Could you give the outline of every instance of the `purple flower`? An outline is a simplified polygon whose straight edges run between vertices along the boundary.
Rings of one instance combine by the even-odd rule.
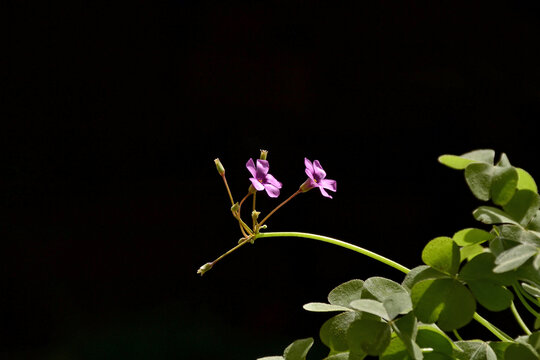
[[[306,167],[305,171],[309,179],[301,186],[301,190],[305,192],[313,188],[318,187],[323,196],[330,198],[333,197],[327,193],[325,189],[330,190],[334,192],[336,191],[336,180],[326,179],[326,173],[317,159],[313,163],[309,160],[306,157],[304,161]]]
[[[246,165],[247,168],[253,177],[250,178],[253,187],[258,191],[266,190],[267,193],[270,197],[275,198],[279,196],[280,192],[279,188],[282,188],[282,184],[278,181],[270,174],[268,173],[269,169],[269,164],[267,160],[257,159],[255,167],[253,159],[249,159]]]

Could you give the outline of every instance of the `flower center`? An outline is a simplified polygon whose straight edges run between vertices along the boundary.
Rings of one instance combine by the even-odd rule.
[[[315,179],[312,180],[316,183],[317,183],[319,182]]]
[[[261,183],[264,181],[261,179],[256,179]]]

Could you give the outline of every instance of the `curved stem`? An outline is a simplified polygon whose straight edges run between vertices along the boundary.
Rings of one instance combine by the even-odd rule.
[[[276,237],[297,237],[308,238],[325,242],[329,243],[349,249],[355,251],[364,255],[372,258],[392,267],[406,274],[411,270],[402,265],[396,262],[385,257],[363,248],[346,242],[329,237],[314,234],[297,232],[267,232],[265,233],[260,233],[255,235],[255,239],[259,238]]]
[[[520,290],[520,289],[517,285],[513,285],[514,290],[516,293],[519,299],[527,310],[534,316],[537,318],[540,317],[540,313],[539,313],[533,309],[524,297]]]
[[[279,237],[302,237],[325,242],[346,248],[372,258],[396,269],[406,274],[410,272],[410,269],[392,260],[373,252],[358,246],[336,239],[329,237],[314,234],[298,232],[268,232],[266,233],[259,233],[254,235],[253,240],[260,238]],[[476,313],[473,316],[474,319],[485,327],[499,339],[502,341],[512,341],[512,338],[485,319]]]
[[[492,324],[487,320],[479,315],[478,313],[474,313],[473,317],[474,319],[485,327],[499,339],[502,341],[509,342],[513,341],[513,339],[502,331]]]
[[[518,323],[527,335],[533,334],[532,333],[527,326],[521,317],[513,301],[511,303],[511,310]]]

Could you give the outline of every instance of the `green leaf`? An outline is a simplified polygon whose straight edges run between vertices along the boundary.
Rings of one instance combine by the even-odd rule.
[[[350,326],[347,333],[347,340],[351,353],[366,353],[369,355],[376,356],[382,354],[390,342],[391,336],[391,329],[389,324],[375,320],[361,319],[353,322]]]
[[[485,248],[480,245],[476,244],[472,245],[466,246],[460,249],[460,261],[463,262],[466,258],[469,262],[471,260],[478,255],[484,252]]]
[[[510,167],[511,165],[507,156],[505,153],[502,153],[499,161],[496,165],[499,167]]]
[[[317,312],[324,312],[343,311],[353,311],[348,307],[346,307],[338,305],[334,305],[325,303],[316,302],[312,302],[304,305],[303,306],[304,309],[308,311]]]
[[[305,360],[307,354],[312,346],[314,342],[314,338],[306,338],[304,339],[296,340],[285,349],[283,356],[286,360]]]
[[[474,160],[462,158],[462,157],[454,155],[443,155],[439,156],[438,161],[442,164],[454,169],[461,170],[465,169],[468,165],[475,162]]]
[[[344,312],[333,317],[327,320],[322,326],[319,333],[321,341],[330,349],[332,353],[344,352],[349,350],[346,335],[350,324],[356,320],[361,318],[362,314],[355,312]]]
[[[526,226],[532,220],[540,206],[540,198],[538,194],[530,190],[518,190],[507,204],[503,206],[504,211],[521,224],[521,225]]]
[[[488,164],[493,165],[494,163],[495,151],[490,149],[478,149],[480,150],[476,150],[462,154],[461,157],[464,158],[473,160],[479,162],[484,162]]]
[[[508,271],[513,270],[519,267],[523,264],[530,258],[538,253],[538,249],[536,247],[526,244],[522,244],[505,251],[498,255],[495,261],[496,267],[492,270],[496,273],[502,273]]]
[[[410,360],[411,358],[408,351],[407,347],[399,337],[392,337],[389,344],[383,353],[378,360]]]
[[[492,180],[493,180],[494,167],[491,165],[483,163],[470,163],[465,169],[465,179],[470,189],[474,196],[481,200],[486,201],[490,199],[491,193]]]
[[[506,349],[513,343],[509,342],[495,341],[491,341],[490,340],[489,345],[493,350],[495,353],[497,357],[497,359],[505,359],[505,355]]]
[[[459,248],[450,237],[439,237],[430,241],[424,248],[422,254],[422,259],[424,263],[441,272],[451,275],[455,275],[459,269],[460,257]]]
[[[335,354],[327,357],[323,360],[362,360],[364,359],[366,355],[351,354],[350,352],[342,352],[344,353]]]
[[[413,286],[411,293],[411,297],[414,307],[414,312],[418,319],[425,323],[431,323],[436,322],[441,329],[445,331],[453,330],[461,327],[467,324],[471,320],[476,309],[476,303],[473,296],[467,288],[455,279],[448,278],[446,279],[432,279],[420,281]]]
[[[379,301],[382,303],[388,315],[390,320],[394,318],[399,314],[406,314],[412,310],[412,303],[409,294],[406,289],[399,284],[391,280],[381,277],[371,277],[364,282],[364,288]]]
[[[496,166],[498,167],[494,167],[493,176],[491,186],[491,197],[493,202],[498,205],[504,205],[510,201],[513,196],[515,192],[518,181],[518,174],[514,167],[500,167]]]
[[[414,268],[408,273],[406,275],[401,285],[410,292],[412,288],[417,282],[428,279],[447,278],[447,275],[440,272],[427,265],[421,265]]]
[[[459,341],[455,344],[464,351],[462,352],[455,352],[455,354],[459,360],[497,360],[497,357],[494,351],[487,343],[480,341]]]
[[[540,251],[535,257],[533,261],[533,266],[535,269],[540,271]]]
[[[531,295],[535,297],[540,298],[540,287],[537,286],[533,284],[525,283],[527,282],[522,282],[521,285],[524,290]]]
[[[473,215],[475,219],[486,224],[500,224],[505,223],[518,225],[518,222],[511,218],[511,216],[500,209],[488,206],[481,206],[474,211]]]
[[[515,359],[518,360],[538,360],[539,356],[537,353],[535,354],[534,350],[529,346],[523,344],[515,343],[510,345],[507,349],[505,353],[505,359],[511,360]]]
[[[526,171],[520,168],[516,168],[516,169],[518,173],[518,180],[517,189],[522,190],[530,190],[536,193],[538,193],[538,189],[536,184],[532,176]]]
[[[355,309],[359,311],[366,312],[371,314],[376,315],[387,320],[391,320],[386,309],[385,308],[382,303],[376,300],[368,299],[361,299],[352,301],[350,305]]]
[[[452,355],[453,351],[453,345],[445,334],[431,326],[421,325],[423,326],[419,326],[416,338],[416,343],[422,348],[432,348],[436,353],[448,355]],[[427,360],[429,355],[426,353],[424,357]]]
[[[518,243],[525,244],[529,244],[535,246],[540,246],[540,234],[534,231],[527,230],[520,226],[516,225],[510,225],[506,224],[499,227],[500,237],[507,240],[512,240],[513,242],[508,248],[514,247]]]
[[[348,307],[351,301],[363,298],[362,297],[362,291],[364,282],[358,279],[354,279],[346,282],[339,285],[330,292],[328,296],[328,300],[330,304],[343,306]]]
[[[259,358],[256,360],[285,360],[285,358],[281,356],[271,356],[267,357]]]
[[[417,320],[412,312],[393,322],[392,326],[394,330],[397,335],[402,341],[406,348],[411,358],[415,360],[419,360],[423,359],[422,350],[416,343],[415,341],[417,334],[418,329],[417,324]]]
[[[502,285],[509,285],[515,282],[515,277],[513,273],[509,273],[497,274],[493,272],[495,257],[490,253],[484,253],[479,255],[466,264],[460,272],[459,279],[465,281],[473,294],[479,303],[491,311],[500,311],[509,307],[513,298],[513,294]]]
[[[462,246],[467,246],[476,244],[480,244],[486,241],[492,240],[496,236],[484,230],[475,228],[468,228],[459,231],[455,233],[452,239],[457,245]]]

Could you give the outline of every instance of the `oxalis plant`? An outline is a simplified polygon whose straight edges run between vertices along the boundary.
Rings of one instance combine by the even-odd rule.
[[[322,343],[329,348],[328,360],[359,360],[370,356],[385,360],[425,359],[429,360],[464,359],[485,360],[519,360],[540,359],[540,242],[540,200],[536,183],[529,173],[522,169],[511,165],[504,153],[495,164],[495,151],[482,149],[459,155],[441,155],[438,161],[454,170],[463,170],[466,183],[476,198],[487,203],[473,211],[473,216],[480,223],[478,228],[467,228],[457,231],[452,237],[440,236],[428,242],[422,251],[421,257],[423,264],[411,269],[385,257],[353,244],[329,237],[299,232],[266,232],[266,221],[281,207],[300,194],[318,188],[323,196],[332,198],[328,191],[336,192],[336,181],[328,178],[319,161],[304,160],[307,179],[294,193],[259,221],[261,213],[256,209],[256,196],[260,190],[274,198],[279,196],[282,184],[269,173],[268,152],[263,150],[255,163],[251,158],[246,165],[251,176],[249,190],[240,202],[235,202],[228,186],[223,165],[218,158],[215,162],[230,197],[232,214],[238,223],[242,236],[237,245],[213,261],[205,264],[198,271],[202,276],[226,256],[246,244],[262,238],[277,237],[303,237],[336,245],[384,263],[402,273],[401,282],[381,277],[371,277],[364,280],[354,279],[337,286],[328,295],[328,303],[313,302],[303,305],[306,311],[337,313],[323,324],[319,333]],[[482,312],[505,312],[518,323],[524,334],[513,338],[478,313],[479,304]],[[258,360],[304,360],[314,341],[312,337],[293,341],[280,356],[262,357]],[[462,339],[458,330],[475,320],[491,333],[490,339]],[[251,219],[243,220],[240,211],[249,197],[252,197]],[[525,317],[531,323],[526,323],[515,305],[515,300],[521,303],[520,309],[531,314]]]

